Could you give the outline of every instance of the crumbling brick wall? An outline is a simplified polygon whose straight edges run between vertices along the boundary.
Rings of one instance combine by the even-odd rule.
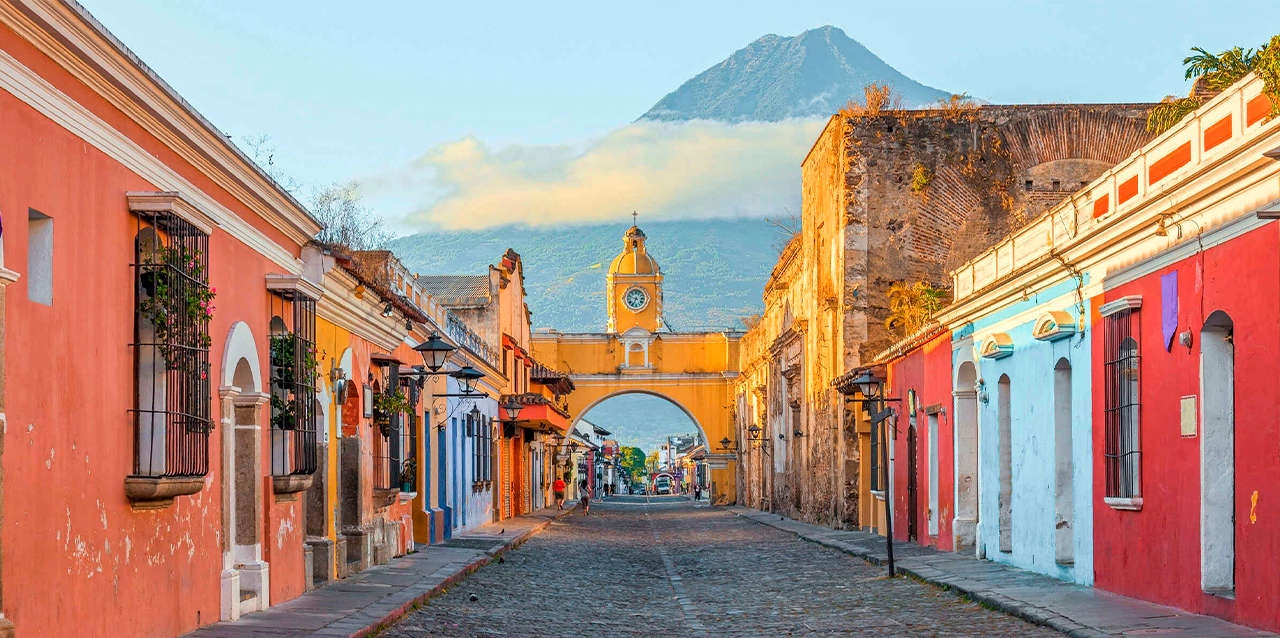
[[[864,332],[846,331],[846,368],[857,367],[896,338],[883,325],[889,314],[887,290],[894,281],[930,281],[936,285],[949,282],[948,272],[1003,239],[1013,230],[1028,223],[1138,149],[1153,136],[1144,129],[1149,104],[986,106],[962,110],[895,113],[844,121],[844,156],[811,157],[807,160],[843,164],[849,170],[844,182],[858,187],[843,198],[847,234],[866,235],[866,249],[847,251],[848,271],[863,273],[863,294],[854,314]],[[932,177],[921,187],[912,188],[918,167]]]
[[[768,440],[744,454],[743,500],[801,520],[839,527],[858,527],[859,500],[863,492],[858,434],[831,381],[866,362],[896,338],[883,326],[888,315],[887,288],[896,281],[947,283],[949,271],[1004,238],[1012,230],[1034,219],[1151,139],[1144,122],[1150,105],[1101,105],[985,106],[942,110],[893,112],[853,118],[833,116],[802,164],[802,229],[784,251],[765,289],[765,312],[743,340],[741,371],[736,405],[752,407],[754,417],[739,416],[739,438],[751,424],[766,426]],[[770,397],[782,396],[784,382],[794,406],[769,406]],[[783,372],[790,370],[795,378],[783,382]]]

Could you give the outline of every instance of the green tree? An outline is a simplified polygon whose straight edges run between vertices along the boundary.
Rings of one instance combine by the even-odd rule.
[[[885,324],[886,328],[903,336],[910,335],[924,326],[932,315],[945,306],[948,299],[948,291],[933,286],[924,280],[913,284],[902,282],[894,282],[888,291],[890,315]]]
[[[1200,47],[1192,47],[1193,55],[1184,58],[1185,79],[1196,81],[1188,97],[1168,96],[1149,113],[1147,129],[1155,133],[1161,133],[1171,128],[1213,96],[1255,71],[1264,82],[1264,91],[1272,102],[1270,118],[1280,115],[1280,34],[1255,50],[1236,47],[1215,55]]]
[[[640,448],[627,446],[620,447],[621,465],[633,476],[638,476],[644,473],[645,467],[646,455]]]

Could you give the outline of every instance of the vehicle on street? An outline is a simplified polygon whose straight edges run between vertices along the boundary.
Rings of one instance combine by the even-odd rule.
[[[671,480],[667,477],[663,476],[658,478],[655,483],[655,487],[654,494],[668,495],[672,493],[672,485]]]

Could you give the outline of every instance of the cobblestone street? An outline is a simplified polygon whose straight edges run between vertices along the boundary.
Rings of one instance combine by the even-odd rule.
[[[1062,635],[962,600],[958,596],[906,579],[885,579],[883,570],[853,557],[735,515],[724,509],[694,506],[689,500],[667,497],[615,497],[608,502],[593,504],[590,517],[578,513],[553,523],[549,529],[495,563],[486,566],[385,631],[381,638],[502,636],[770,636],[843,635],[873,637],[928,636],[985,637],[1033,637]]]

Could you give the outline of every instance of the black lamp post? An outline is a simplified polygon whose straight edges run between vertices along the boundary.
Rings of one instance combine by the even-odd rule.
[[[500,405],[501,409],[506,416],[505,422],[514,423],[518,422],[518,418],[524,406],[516,400],[514,396],[509,396],[505,402]]]
[[[437,334],[433,332],[426,340],[412,348],[421,354],[425,366],[433,375],[438,374],[445,365],[448,355],[456,349]]]
[[[726,437],[719,441],[720,445],[720,449],[729,452],[734,452],[739,451],[735,443],[735,442]]]
[[[894,414],[893,410],[884,406],[885,398],[881,396],[883,386],[881,380],[871,374],[870,370],[866,370],[852,382],[862,395],[861,401],[868,412],[872,423],[879,431],[882,477],[885,494],[886,538],[888,565],[888,570],[891,577],[895,575],[895,569],[893,549],[893,525],[891,496],[889,487],[888,441],[884,425],[885,421]]]
[[[448,374],[461,384],[462,388],[461,396],[469,396],[475,393],[474,385],[476,381],[485,377],[484,373],[467,364],[462,366],[461,368]],[[451,396],[449,395],[436,395],[439,396]]]

